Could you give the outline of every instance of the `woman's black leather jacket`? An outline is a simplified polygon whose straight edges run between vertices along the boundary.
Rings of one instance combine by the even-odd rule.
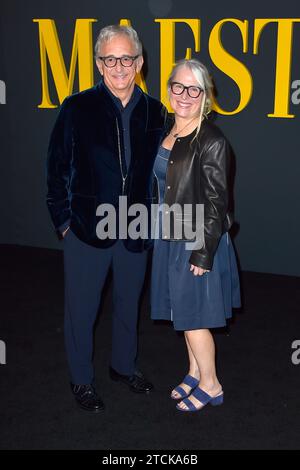
[[[169,157],[166,176],[164,201],[159,201],[171,206],[176,203],[182,207],[186,204],[192,204],[194,210],[196,204],[204,204],[204,242],[202,248],[191,251],[189,262],[194,265],[208,270],[212,268],[214,255],[219,243],[222,234],[228,231],[232,223],[232,219],[228,211],[228,185],[230,154],[229,144],[219,128],[211,122],[205,118],[202,123],[198,136],[193,141],[196,131],[186,137],[177,137]],[[166,229],[163,222],[162,231],[162,237],[166,240],[179,240],[174,235],[174,226]],[[197,230],[193,209],[191,217],[182,223],[192,223],[193,230]],[[172,124],[169,119],[169,129]]]

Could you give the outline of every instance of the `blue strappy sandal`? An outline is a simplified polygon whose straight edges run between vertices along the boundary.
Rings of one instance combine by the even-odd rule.
[[[198,385],[199,384],[199,380],[194,377],[190,375],[186,375],[182,382],[182,383],[187,385],[192,388],[188,394],[181,386],[176,386],[178,387],[174,388],[174,391],[180,394],[180,397],[176,398],[171,395],[171,398],[175,400],[181,400],[189,396],[192,392]]]
[[[191,412],[200,411],[205,405],[209,404],[213,406],[217,406],[222,404],[224,400],[224,394],[222,391],[218,396],[214,397],[213,397],[209,395],[204,391],[198,387],[197,387],[190,396],[193,396],[202,403],[203,407],[202,405],[199,409],[193,404],[189,398],[184,398],[183,403],[187,406],[187,410],[182,408],[177,403],[176,408],[180,411],[187,412]]]

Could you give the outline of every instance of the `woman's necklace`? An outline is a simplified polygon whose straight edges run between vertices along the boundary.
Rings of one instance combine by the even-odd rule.
[[[194,118],[186,124],[181,130],[173,134],[170,130],[170,133],[173,138],[177,138],[181,132],[191,124],[196,118]]]

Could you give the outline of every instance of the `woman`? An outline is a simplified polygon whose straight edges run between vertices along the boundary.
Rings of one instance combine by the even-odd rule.
[[[228,232],[230,221],[228,210],[228,188],[229,148],[227,141],[219,129],[207,119],[212,100],[212,83],[207,70],[199,61],[193,59],[179,61],[174,68],[168,81],[168,88],[170,103],[175,116],[158,152],[154,168],[158,186],[159,202],[171,205],[177,203],[181,208],[185,204],[192,204],[193,209],[198,204],[204,204],[204,243],[190,251],[187,246],[184,236],[179,240],[173,227],[164,227],[165,220],[159,222],[160,236],[155,241],[153,257],[152,274],[151,312],[152,319],[165,319],[173,321],[174,329],[184,331],[189,360],[189,370],[182,383],[172,391],[171,397],[179,401],[176,407],[181,411],[199,411],[205,404],[218,405],[223,403],[224,392],[216,374],[214,341],[209,329],[226,326],[226,320],[232,316],[232,307],[240,307],[240,295],[238,274],[234,252]],[[199,221],[195,219],[195,210],[187,216],[183,214],[182,225],[192,224],[193,228],[199,231]],[[179,219],[175,213],[174,220]]]

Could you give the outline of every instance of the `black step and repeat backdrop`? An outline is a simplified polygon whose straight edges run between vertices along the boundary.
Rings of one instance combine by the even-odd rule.
[[[45,160],[49,136],[58,112],[59,105],[65,96],[91,86],[100,79],[93,60],[93,47],[99,29],[105,25],[118,23],[131,24],[139,33],[145,49],[145,65],[140,80],[141,86],[154,96],[166,101],[166,80],[174,62],[182,57],[196,57],[207,65],[214,79],[216,90],[216,121],[231,142],[235,156],[235,218],[237,223],[234,238],[242,269],[300,276],[299,237],[300,176],[299,127],[300,101],[300,10],[298,1],[272,2],[211,1],[187,0],[109,0],[74,0],[28,1],[2,0],[0,22],[0,127],[1,221],[0,242],[41,247],[60,248],[53,232],[45,202]]]

